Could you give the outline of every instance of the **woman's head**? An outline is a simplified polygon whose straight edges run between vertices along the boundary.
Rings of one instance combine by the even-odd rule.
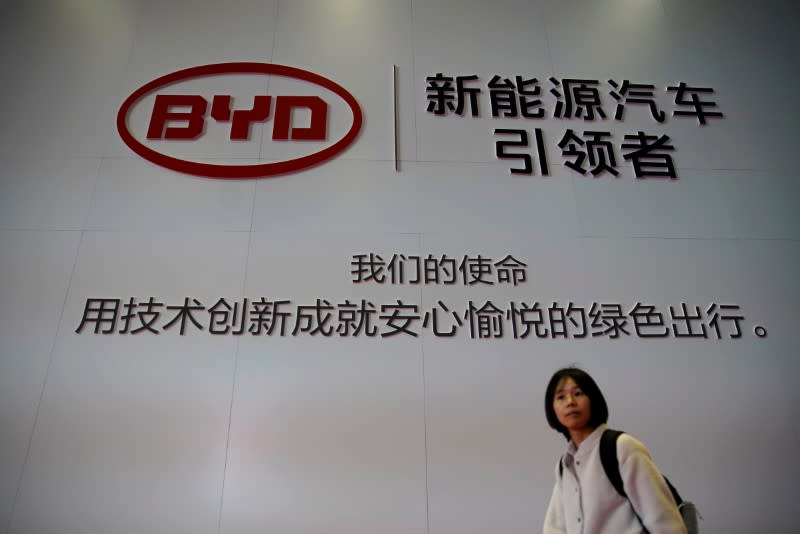
[[[573,410],[565,406],[565,402],[568,403],[574,400],[573,394],[578,393],[578,403],[582,402],[579,395],[585,395],[584,401],[588,400],[588,421],[585,417],[585,413],[573,415],[583,421],[592,429],[608,421],[608,408],[604,396],[595,382],[589,374],[579,368],[569,367],[556,371],[548,383],[545,396],[545,413],[550,426],[565,436],[568,441],[571,437],[568,427],[562,421],[565,416],[573,417],[572,412],[581,410]],[[562,420],[558,419],[561,414]]]

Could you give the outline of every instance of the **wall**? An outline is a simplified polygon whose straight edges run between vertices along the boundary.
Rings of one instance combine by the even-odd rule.
[[[611,405],[610,423],[640,437],[682,492],[698,503],[708,533],[792,532],[798,444],[798,346],[793,309],[800,298],[794,95],[798,74],[798,11],[793,2],[655,0],[477,1],[6,1],[0,5],[1,124],[0,141],[0,531],[12,534],[115,532],[535,533],[541,526],[563,440],[545,422],[541,401],[550,374],[573,362],[593,373]],[[121,141],[116,114],[127,95],[155,78],[184,68],[232,60],[284,64],[319,73],[352,92],[365,116],[359,138],[340,156],[308,170],[257,180],[214,180],[170,171],[141,158]],[[379,310],[400,301],[437,314],[442,332],[452,327],[456,311],[463,324],[452,338],[416,323],[416,336],[217,335],[201,330],[95,334],[93,323],[76,333],[90,299],[149,299],[175,306],[190,296],[208,308],[220,298],[290,300],[295,305],[369,301]],[[628,316],[626,332],[613,339],[595,324],[587,338],[514,337],[507,320],[502,338],[473,339],[465,311],[489,301],[505,311],[511,302],[591,308],[592,304],[655,305],[666,317],[682,303],[702,308],[708,338],[638,337]],[[550,77],[599,80],[606,111],[614,114],[607,79],[653,84],[659,107],[674,111],[673,83],[708,87],[724,116],[702,125],[693,117],[655,122],[643,106],[629,106],[624,121],[554,119]],[[353,256],[368,254],[501,259],[509,254],[526,264],[527,281],[517,285],[355,283]],[[636,130],[670,135],[677,178],[637,178],[618,152],[620,177],[581,175],[567,167],[556,144],[567,129],[610,131],[617,143]],[[224,164],[285,160],[296,145],[271,143],[268,123],[253,125],[252,142],[233,144],[211,125],[202,140],[173,148],[181,156]],[[547,115],[544,119],[491,118],[486,84],[493,75],[537,77]],[[427,77],[478,75],[482,89],[480,117],[428,113]],[[495,128],[542,130],[549,157],[550,176],[510,174],[521,161],[497,159]],[[300,91],[279,78],[198,81],[191,91],[284,94]],[[738,306],[742,336],[731,339],[733,320],[721,321],[721,340],[713,333],[707,308],[713,303]],[[392,66],[397,65],[398,162],[395,157]]]

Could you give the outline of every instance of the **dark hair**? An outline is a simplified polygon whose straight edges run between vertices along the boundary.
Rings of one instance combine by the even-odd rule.
[[[561,381],[566,378],[572,378],[576,384],[587,396],[590,401],[590,418],[588,423],[591,428],[596,428],[600,425],[606,423],[608,419],[608,408],[605,398],[596,383],[588,373],[576,367],[567,367],[556,371],[548,383],[545,396],[545,412],[549,426],[561,433],[569,440],[570,436],[569,432],[558,420],[553,405],[556,389]]]

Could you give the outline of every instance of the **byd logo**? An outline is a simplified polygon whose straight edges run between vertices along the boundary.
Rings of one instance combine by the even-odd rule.
[[[125,144],[140,156],[158,165],[176,171],[198,176],[218,178],[252,178],[276,175],[304,169],[320,163],[337,155],[353,142],[359,133],[363,119],[361,109],[352,95],[341,86],[322,76],[293,67],[261,63],[223,63],[188,68],[157,78],[134,91],[120,107],[117,117],[117,128]],[[250,140],[251,124],[272,119],[272,141],[325,141],[328,135],[329,104],[319,95],[287,96],[255,95],[251,109],[235,109],[230,94],[216,94],[209,98],[196,94],[171,94],[157,92],[169,85],[203,77],[240,74],[274,75],[310,83],[339,96],[347,105],[352,115],[352,125],[338,141],[316,152],[289,160],[247,165],[225,165],[181,159],[153,148],[169,141],[190,141],[199,139],[204,133],[207,123],[215,123],[229,128],[229,139],[234,142]],[[136,104],[156,92],[146,131],[149,147],[134,136],[128,124],[129,115]],[[310,125],[305,127],[292,126],[292,113],[295,109],[310,112]]]

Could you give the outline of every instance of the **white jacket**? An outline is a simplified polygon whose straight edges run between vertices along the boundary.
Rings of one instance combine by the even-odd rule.
[[[617,441],[617,453],[622,481],[630,502],[618,494],[606,475],[601,462],[599,451],[600,438],[607,425],[601,425],[576,448],[571,441],[562,459],[564,473],[559,476],[559,469],[556,465],[556,481],[544,521],[543,534],[643,534],[642,525],[634,513],[634,508],[650,534],[686,534],[686,529],[671,493],[645,446],[638,440],[627,434],[622,434]]]

